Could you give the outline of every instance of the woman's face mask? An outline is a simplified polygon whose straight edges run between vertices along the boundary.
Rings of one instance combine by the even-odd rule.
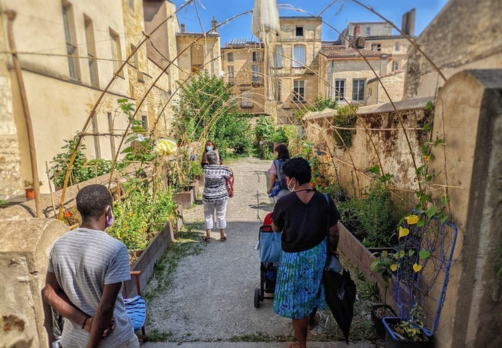
[[[213,149],[213,147],[211,146],[206,146],[206,150],[208,151],[212,151]]]

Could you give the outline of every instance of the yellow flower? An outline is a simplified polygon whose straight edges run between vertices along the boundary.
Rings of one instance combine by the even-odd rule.
[[[429,161],[430,159],[430,155],[426,155],[423,157],[425,161]]]
[[[411,225],[415,224],[420,220],[419,216],[415,215],[411,215],[405,218],[408,224]]]
[[[388,254],[388,252],[387,251],[383,251],[382,253],[382,257],[387,258]]]
[[[409,233],[410,232],[409,229],[405,228],[404,228],[400,226],[399,229],[399,238],[401,238],[407,236]]]
[[[420,271],[422,268],[422,266],[415,263],[413,266],[414,273],[415,271],[416,273]]]
[[[398,268],[399,267],[395,264],[392,264],[390,267],[391,271],[395,272]]]
[[[172,140],[168,139],[161,139],[157,141],[155,146],[154,151],[157,155],[167,156],[171,155],[176,152],[177,148],[177,147],[176,143]]]

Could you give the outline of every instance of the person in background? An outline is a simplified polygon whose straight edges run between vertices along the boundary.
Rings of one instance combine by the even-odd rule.
[[[206,234],[204,241],[208,243],[211,241],[210,236],[214,221],[214,212],[216,209],[217,228],[219,228],[220,234],[220,241],[225,242],[227,239],[225,234],[226,222],[226,210],[229,197],[228,194],[226,184],[226,180],[233,175],[232,171],[226,167],[218,164],[218,154],[213,151],[209,151],[206,155],[208,163],[203,169],[204,175],[204,187],[202,201],[203,199]]]
[[[279,175],[282,177],[281,171],[284,164],[290,157],[289,152],[286,145],[281,144],[276,147],[274,151],[276,158],[273,162],[269,170],[270,176],[270,180],[269,187],[267,191],[267,194],[271,195],[275,181],[280,183]],[[286,187],[284,187],[273,196],[275,203],[281,198],[290,193]]]
[[[113,224],[113,199],[106,187],[101,185],[89,185],[79,191],[76,198],[76,206],[83,220],[80,227],[65,234],[54,243],[51,251],[43,296],[46,302],[65,318],[62,340],[62,346],[66,348],[98,347],[103,348],[139,348],[139,342],[130,319],[126,311],[121,291],[123,282],[130,279],[129,252],[123,243],[104,232],[105,228]]]
[[[215,145],[212,141],[208,140],[206,143],[204,151],[202,156],[201,165],[203,169],[207,164],[208,166],[207,153],[210,151],[216,152],[218,160],[218,165],[222,165],[223,163],[221,156],[218,151]]]
[[[281,242],[282,246],[282,252],[277,273],[273,307],[275,313],[283,317],[291,318],[297,342],[289,343],[288,348],[306,348],[307,332],[317,326],[320,320],[320,316],[317,310],[324,308],[324,289],[321,285],[323,271],[326,261],[328,249],[330,253],[336,254],[339,239],[338,222],[340,215],[332,199],[310,188],[309,183],[311,179],[311,168],[308,162],[302,158],[292,158],[284,164],[283,169],[286,179],[288,188],[292,193],[282,198],[276,203],[272,216],[272,227],[274,231],[282,232]]]

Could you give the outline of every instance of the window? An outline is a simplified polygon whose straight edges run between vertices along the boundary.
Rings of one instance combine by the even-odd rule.
[[[294,93],[293,100],[296,102],[305,102],[305,81],[297,80],[295,80],[294,83],[294,88],[293,95]]]
[[[400,69],[399,62],[393,61],[392,64],[392,71],[395,71]]]
[[[252,62],[258,62],[258,52],[252,52]]]
[[[252,68],[252,82],[254,83],[258,83],[260,82],[259,67],[258,65],[253,65]]]
[[[366,27],[366,34],[367,36],[371,35],[371,27]]]
[[[278,80],[276,86],[276,100],[277,102],[281,102],[282,86],[281,82],[279,81],[281,80]]]
[[[343,99],[345,96],[345,80],[343,79],[336,79],[335,82],[335,99],[338,100],[343,100]]]
[[[127,0],[127,4],[129,8],[130,9],[134,11],[134,0]]]
[[[305,46],[303,45],[295,45],[294,48],[293,67],[299,68],[298,67],[304,68],[305,66]]]
[[[296,27],[296,35],[294,36],[299,37],[303,37],[304,35],[304,31],[303,29],[305,28],[301,27]]]
[[[119,69],[122,64],[121,49],[120,43],[120,39],[117,33],[110,29],[111,47],[112,56],[113,64],[113,69],[114,73],[117,73]],[[121,71],[117,74],[122,77],[124,76],[123,71]]]
[[[85,16],[84,17],[85,31],[86,37],[88,58],[88,62],[90,78],[90,83],[92,87],[99,88],[99,80],[98,67],[97,65],[95,44],[93,26],[92,20]]]
[[[364,97],[365,81],[364,79],[354,79],[353,81],[352,96],[352,100],[357,101],[364,101]]]
[[[204,59],[203,54],[203,46],[201,45],[193,44],[191,47],[191,65],[194,66],[200,66],[200,68],[203,64]]]
[[[109,133],[112,134],[113,134],[114,130],[113,120],[112,113],[110,112],[107,113],[108,123]],[[112,135],[110,137],[110,143],[112,156],[114,156],[116,151],[115,144],[115,137]]]
[[[144,130],[148,130],[148,116],[144,115],[141,116],[142,127]]]
[[[381,50],[381,44],[372,44],[371,46],[371,50],[373,51],[377,51],[380,52]]]
[[[395,51],[398,52],[400,51],[400,45],[397,41],[395,44]]]
[[[74,20],[72,8],[71,4],[63,2],[62,12],[63,16],[63,21],[66,41],[67,55],[72,57],[68,57],[69,73],[71,79],[74,80],[80,81],[79,61],[77,57],[78,55],[78,46],[76,41]]]
[[[227,56],[227,62],[234,62],[234,57],[233,53],[228,53]]]
[[[241,94],[241,107],[244,108],[252,108],[253,106],[253,91],[249,90],[247,91],[242,91]]]
[[[94,138],[95,156],[97,159],[101,158],[100,143],[99,136],[95,135],[92,137]],[[93,134],[98,134],[99,132],[98,125],[97,116],[95,113],[92,118],[92,128]]]
[[[138,68],[138,53],[136,52],[131,58],[130,62],[133,67]],[[136,49],[136,47],[135,46],[131,44],[130,47],[131,53],[135,51]]]
[[[235,82],[234,77],[234,68],[233,66],[229,66],[227,67],[228,73],[228,82],[232,84],[236,83]]]
[[[278,46],[276,48],[276,52],[274,64],[274,67],[278,68],[282,68],[282,47]]]

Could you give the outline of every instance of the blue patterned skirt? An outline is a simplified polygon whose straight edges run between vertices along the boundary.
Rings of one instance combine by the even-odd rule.
[[[324,287],[321,287],[321,293],[318,299],[317,295],[320,287],[327,254],[326,244],[327,238],[323,242],[311,249],[297,253],[282,252],[278,270],[274,298],[274,312],[280,316],[295,319],[299,319],[304,318],[310,315],[315,307],[322,310],[324,307]]]

